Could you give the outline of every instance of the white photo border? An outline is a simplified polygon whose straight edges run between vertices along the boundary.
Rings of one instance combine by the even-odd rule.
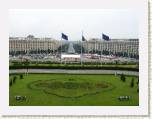
[[[0,95],[1,99],[0,103],[1,107],[0,112],[3,115],[55,115],[60,115],[67,116],[65,115],[78,116],[84,115],[89,116],[89,115],[96,116],[118,116],[122,115],[123,116],[127,115],[142,116],[146,116],[149,114],[148,107],[148,1],[146,0],[120,0],[113,2],[109,0],[99,0],[101,1],[95,0],[89,2],[86,0],[80,1],[82,0],[77,0],[77,2],[76,2],[69,0],[62,0],[64,1],[58,0],[49,0],[43,1],[43,0],[40,2],[36,0],[30,1],[32,0],[21,1],[17,0],[13,0],[11,1],[7,0],[2,4],[0,5],[1,9],[0,13],[4,16],[1,17],[0,27],[1,25],[0,30],[2,34],[0,36],[1,40],[0,41],[0,55],[2,56],[0,60],[0,83]],[[140,89],[139,94],[139,106],[9,106],[9,87],[8,83],[9,75],[9,54],[8,56],[9,50],[9,9],[91,9],[95,10],[100,9],[138,9],[141,15],[140,14],[139,23],[139,59],[140,57],[139,64],[139,78],[140,82],[139,85]]]

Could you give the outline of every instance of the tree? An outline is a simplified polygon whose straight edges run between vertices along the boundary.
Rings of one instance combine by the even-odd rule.
[[[26,37],[29,38],[33,39],[34,37],[35,36],[30,34]]]
[[[139,84],[139,78],[136,83],[138,86]]]
[[[13,78],[13,82],[11,83],[15,83],[17,78],[15,75]]]
[[[134,86],[134,78],[132,78],[130,85],[131,88],[135,87]]]
[[[20,74],[20,79],[23,79],[23,74]]]
[[[121,73],[120,78],[124,83],[126,80],[126,78],[124,74],[122,74]]]
[[[10,86],[12,86],[12,80],[10,80],[9,85]]]

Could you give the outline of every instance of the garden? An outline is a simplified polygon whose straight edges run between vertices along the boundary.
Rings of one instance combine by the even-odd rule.
[[[9,83],[9,105],[12,106],[135,106],[139,105],[139,89],[138,87],[139,81],[137,76],[118,75],[96,74],[10,74]],[[127,97],[128,96],[127,100],[123,100],[122,96],[123,97]]]

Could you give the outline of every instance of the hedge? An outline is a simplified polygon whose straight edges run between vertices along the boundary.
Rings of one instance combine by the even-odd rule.
[[[29,66],[31,65],[28,66],[16,65],[14,66],[10,66],[9,69],[28,69],[26,68],[31,69],[68,69],[73,70],[71,69],[75,70],[84,69],[89,69],[87,70],[92,69],[98,69],[113,70],[126,70],[131,71],[129,70],[134,71],[139,71],[139,68],[138,67],[134,68],[136,67],[120,67],[114,66],[116,67],[108,66],[109,67],[103,66],[85,66],[87,65],[83,66],[84,65],[80,66],[75,66],[77,65],[73,66],[67,66],[69,65],[65,66],[59,66],[61,65],[56,66],[58,65],[54,66],[38,66],[40,65],[34,66]]]

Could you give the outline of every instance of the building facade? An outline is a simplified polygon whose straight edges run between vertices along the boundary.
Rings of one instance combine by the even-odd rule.
[[[60,45],[60,42],[54,39],[50,38],[36,38],[29,36],[31,37],[10,37],[9,40],[9,52],[24,51],[24,52],[33,51],[44,50],[48,50],[48,49],[53,51],[57,50]]]
[[[86,53],[88,52],[88,53],[93,51],[96,52],[101,52],[101,53],[105,52],[109,52],[109,54],[113,54],[122,53],[128,55],[139,55],[139,39],[112,39],[109,41],[104,41],[100,39],[91,39],[87,41],[84,41],[82,44],[84,48]]]
[[[110,41],[106,41],[99,39],[90,39],[90,40],[78,42],[75,42],[75,43],[83,46],[84,50],[83,54],[84,53],[99,53],[104,55],[105,54],[111,55],[115,55],[119,54],[125,56],[139,56],[139,39],[111,39]],[[53,51],[57,51],[61,44],[64,45],[60,40],[56,40],[51,38],[36,38],[33,36],[29,35],[28,37],[10,37],[9,40],[9,52],[13,52],[22,51],[26,52],[26,53],[30,51],[41,51],[41,50],[45,51],[49,50]],[[73,42],[68,41],[68,43],[74,44],[73,43]]]

